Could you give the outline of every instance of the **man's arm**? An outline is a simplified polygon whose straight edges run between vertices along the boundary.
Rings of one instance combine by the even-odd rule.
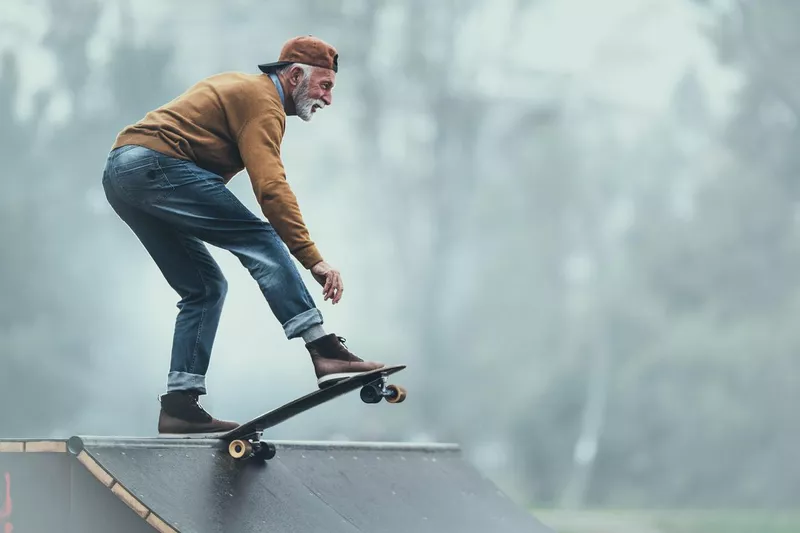
[[[296,198],[287,181],[280,153],[280,146],[284,131],[283,121],[277,112],[269,112],[250,120],[240,131],[238,142],[241,156],[250,178],[257,199],[265,216],[294,256],[307,269],[322,261],[322,257],[311,239],[302,217]]]

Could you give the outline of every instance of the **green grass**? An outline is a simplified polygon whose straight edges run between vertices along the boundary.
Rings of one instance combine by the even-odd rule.
[[[715,533],[800,533],[800,513],[756,511],[744,511],[732,510],[730,511],[698,511],[690,512],[658,513],[656,523],[664,533],[698,533],[702,532]]]
[[[562,510],[544,509],[536,509],[531,512],[543,523],[561,533],[800,533],[800,512],[775,512],[759,510],[626,510],[605,509],[579,511],[575,512]]]

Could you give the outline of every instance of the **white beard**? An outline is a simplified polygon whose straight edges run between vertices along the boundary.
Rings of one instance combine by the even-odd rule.
[[[314,99],[308,98],[308,87],[310,76],[307,76],[297,87],[292,94],[293,99],[295,103],[296,110],[298,117],[307,122],[311,120],[313,116],[315,106],[322,110],[325,106],[325,103],[320,99]]]

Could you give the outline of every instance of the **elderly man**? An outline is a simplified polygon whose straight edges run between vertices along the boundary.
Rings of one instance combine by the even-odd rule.
[[[276,62],[258,65],[261,73],[223,73],[204,79],[170,102],[154,110],[119,133],[108,157],[102,180],[106,196],[118,216],[130,227],[179,297],[166,393],[160,397],[161,410],[158,425],[159,433],[215,433],[235,428],[237,423],[215,419],[199,405],[199,396],[207,393],[205,378],[227,288],[226,280],[204,243],[227,250],[234,254],[253,277],[288,339],[303,338],[321,388],[352,374],[381,368],[382,364],[362,361],[345,347],[343,338],[323,330],[323,319],[292,260],[292,255],[322,287],[323,298],[337,304],[343,295],[342,275],[325,261],[309,235],[295,197],[287,182],[280,151],[287,116],[295,115],[309,122],[316,112],[331,104],[339,58],[336,48],[310,35],[287,40]],[[226,186],[234,175],[246,168],[266,222],[248,210]]]

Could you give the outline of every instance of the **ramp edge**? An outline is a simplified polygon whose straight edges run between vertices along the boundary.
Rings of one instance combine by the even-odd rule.
[[[0,442],[0,452],[5,453],[24,453],[25,449],[25,442],[3,441],[5,442]]]
[[[431,452],[460,452],[461,448],[458,444],[452,443],[369,441],[325,441],[303,440],[273,440],[266,437],[264,440],[272,443],[279,449],[338,450],[402,451]],[[222,449],[227,449],[227,443],[219,439],[184,437],[113,437],[91,436],[75,436],[70,439],[68,448],[71,452],[76,454],[87,448],[107,448],[120,447],[129,448],[200,447]]]
[[[64,440],[53,439],[33,440],[12,440],[0,439],[0,453],[67,453],[67,446]]]

